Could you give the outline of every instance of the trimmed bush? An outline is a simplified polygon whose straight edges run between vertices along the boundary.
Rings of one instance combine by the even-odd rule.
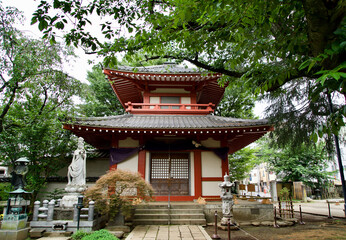
[[[119,240],[119,239],[106,230],[102,229],[102,230],[91,232],[78,231],[71,236],[72,240]]]
[[[91,234],[92,233],[82,231],[78,231],[72,235],[71,238],[73,240],[82,240],[82,238]]]

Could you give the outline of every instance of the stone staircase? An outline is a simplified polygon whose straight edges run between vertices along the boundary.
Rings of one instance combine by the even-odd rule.
[[[170,208],[168,208],[168,204],[163,202],[164,203],[146,204],[141,204],[136,206],[133,222],[134,225],[199,225],[206,226],[206,219],[203,210],[203,206],[197,204],[189,203],[174,203],[170,205]]]

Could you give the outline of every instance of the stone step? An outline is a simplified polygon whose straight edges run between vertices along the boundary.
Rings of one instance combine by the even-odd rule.
[[[188,224],[195,225],[205,225],[206,221],[205,216],[203,210],[203,206],[197,204],[181,203],[183,204],[175,203],[171,204],[169,209],[167,203],[157,203],[153,204],[143,204],[137,205],[135,211],[133,225],[163,225],[167,224],[182,225]]]
[[[202,205],[194,204],[171,204],[170,207],[170,209],[203,209],[203,207]],[[168,209],[168,205],[166,204],[140,204],[136,206],[136,209]]]
[[[43,233],[43,237],[48,237],[53,238],[57,237],[55,238],[62,237],[69,237],[74,233],[70,231],[57,231],[55,232],[45,232]]]
[[[135,214],[135,219],[168,219],[169,216],[172,219],[205,219],[205,215],[203,214],[170,214],[168,217],[168,214]]]
[[[176,214],[187,214],[185,213],[194,214],[203,213],[203,209],[167,209],[135,209],[135,214],[150,214],[148,213],[157,214],[169,214],[167,213]]]
[[[31,229],[29,233],[30,238],[39,238],[43,236],[43,235],[46,231],[47,230],[43,229],[37,228],[39,229]]]
[[[134,221],[134,225],[169,225],[167,224],[176,225],[200,225],[205,226],[206,224],[206,220],[204,219],[162,219],[135,219]]]

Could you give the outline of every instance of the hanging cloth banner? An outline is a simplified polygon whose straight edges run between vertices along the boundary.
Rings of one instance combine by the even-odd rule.
[[[127,159],[133,155],[141,150],[156,151],[180,151],[195,150],[197,149],[207,151],[211,151],[215,153],[221,160],[228,160],[228,153],[229,149],[228,147],[218,148],[207,148],[193,141],[189,140],[183,140],[181,141],[177,141],[173,143],[169,144],[163,142],[157,141],[149,141],[143,146],[135,148],[110,148],[110,165],[117,164]]]
[[[121,162],[122,162],[130,157],[139,151],[141,149],[138,147],[136,148],[111,148],[110,151],[110,166],[115,165],[113,164],[117,164]]]

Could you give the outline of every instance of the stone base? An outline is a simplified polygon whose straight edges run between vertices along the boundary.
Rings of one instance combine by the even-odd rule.
[[[9,215],[5,215],[3,222],[2,220],[1,229],[4,230],[18,230],[26,228],[27,224],[27,214],[20,214],[16,215],[12,214],[7,214]]]
[[[46,230],[46,231],[45,235],[47,232],[76,232],[77,230],[77,222],[75,222],[71,220],[67,220],[63,221],[66,223],[67,221],[66,230],[64,231],[55,231],[52,227],[56,224],[61,224],[63,220],[54,220],[52,221],[31,221],[30,224],[31,229],[42,229]],[[94,220],[92,221],[87,221],[81,220],[79,226],[79,230],[86,231],[84,232],[89,232],[97,230],[105,227],[108,217],[107,215],[103,215],[98,217]],[[0,238],[0,240],[2,240],[2,238]]]
[[[236,223],[233,218],[232,215],[231,217],[227,218],[229,217],[223,217],[220,222],[221,225],[223,226],[227,226],[228,224],[228,219],[230,219],[230,224],[232,225],[236,225]]]
[[[63,197],[60,203],[60,206],[64,208],[73,208],[76,203],[77,205],[78,200],[78,196],[82,195],[81,194],[76,192],[74,193],[68,193],[67,195],[63,196]]]
[[[23,228],[25,229],[15,230],[0,230],[0,239],[3,240],[23,240],[27,239],[30,228]]]
[[[242,205],[234,205],[233,208],[233,218],[238,222],[236,223],[245,222],[256,222],[269,221],[273,221],[274,219],[273,204],[249,203],[250,204]]]

